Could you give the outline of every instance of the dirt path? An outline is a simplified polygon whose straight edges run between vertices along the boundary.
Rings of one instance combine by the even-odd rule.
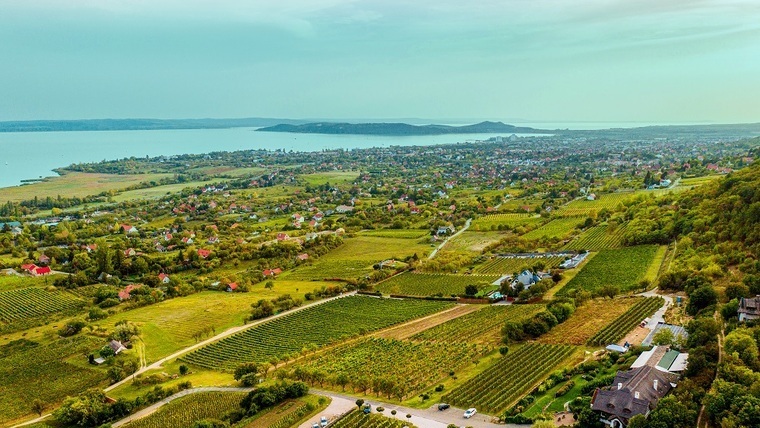
[[[445,239],[439,246],[434,249],[428,257],[428,259],[433,259],[439,250],[443,248],[449,241],[454,239],[469,228],[472,221],[472,217],[466,221],[465,226],[454,234]]]
[[[392,327],[374,334],[374,336],[385,338],[402,340],[412,336],[417,333],[434,327],[448,321],[462,316],[480,309],[488,305],[457,305],[454,308],[406,323],[399,326]]]

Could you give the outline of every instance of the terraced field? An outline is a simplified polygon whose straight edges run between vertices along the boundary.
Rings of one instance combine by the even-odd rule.
[[[393,277],[376,285],[375,289],[385,294],[398,294],[414,296],[428,296],[440,294],[444,296],[456,295],[460,295],[464,294],[466,285],[477,285],[480,287],[490,284],[497,280],[500,277],[496,275],[459,275],[439,274],[405,273]]]
[[[454,344],[473,344],[496,345],[500,340],[500,331],[505,322],[522,320],[531,317],[543,309],[544,305],[496,305],[487,307],[441,324],[412,336],[410,340],[420,340]]]
[[[590,228],[581,235],[564,246],[562,250],[583,250],[598,251],[608,249],[618,248],[623,246],[623,237],[626,225],[619,226],[614,228],[607,225],[601,225]]]
[[[645,277],[650,266],[653,262],[658,249],[654,244],[610,250],[603,250],[590,260],[584,268],[556,294],[561,295],[568,295],[574,290],[585,290],[594,294],[600,291],[604,286],[612,286],[620,293],[626,293],[639,288],[639,284]]]
[[[349,296],[301,310],[261,324],[203,347],[183,357],[183,361],[198,366],[211,369],[229,370],[244,362],[252,361],[267,362],[275,358],[292,357],[311,347],[317,347],[355,336],[359,334],[384,328],[452,307],[449,303],[419,300],[382,299],[364,296]]]
[[[540,344],[525,344],[516,350],[499,359],[491,366],[445,396],[443,400],[456,406],[464,408],[475,407],[481,412],[495,415],[500,414],[532,389],[534,385],[543,379],[566,360],[575,352],[576,348],[571,346]]]
[[[494,256],[494,257],[475,268],[475,272],[479,274],[494,274],[499,276],[519,272],[531,268],[538,263],[545,263],[545,269],[558,267],[566,258],[565,256],[531,257],[504,257]]]

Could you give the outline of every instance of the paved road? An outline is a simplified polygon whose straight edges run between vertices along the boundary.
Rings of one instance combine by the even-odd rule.
[[[384,402],[375,398],[365,399],[365,402],[372,405],[373,411],[378,405],[385,408],[383,415],[392,417],[391,410],[397,410],[396,419],[407,420],[406,415],[411,414],[412,418],[408,420],[419,428],[446,428],[450,423],[459,426],[471,426],[475,428],[525,428],[525,425],[507,424],[499,424],[492,422],[490,416],[478,414],[468,420],[463,418],[464,410],[452,407],[444,411],[437,411],[437,403],[426,409],[416,409]],[[355,406],[356,397],[329,391],[311,388],[310,393],[331,397],[334,402],[340,400],[341,405],[345,405],[346,400]],[[298,428],[307,428],[311,426],[305,424]],[[327,416],[330,407],[323,413]]]
[[[177,358],[187,353],[228,336],[253,327],[267,321],[277,318],[340,298],[355,294],[357,292],[352,292],[311,303],[286,312],[281,313],[265,319],[255,321],[246,325],[233,327],[213,337],[178,351],[147,366],[143,367],[133,374],[123,380],[104,389],[106,393],[132,380],[136,376],[150,370],[159,369],[164,363]],[[33,424],[44,420],[51,416],[51,412],[40,417],[12,426],[15,428]]]
[[[445,239],[443,243],[441,243],[438,247],[434,249],[428,257],[428,259],[433,259],[439,250],[442,249],[445,244],[459,235],[465,231],[469,228],[472,220],[472,218],[471,218],[466,221],[465,226],[454,234]]]
[[[111,426],[115,428],[135,420],[137,420],[147,416],[153,413],[161,407],[177,399],[191,394],[203,392],[248,392],[254,389],[252,388],[220,387],[200,387],[181,391],[135,413],[125,418],[115,422]]]

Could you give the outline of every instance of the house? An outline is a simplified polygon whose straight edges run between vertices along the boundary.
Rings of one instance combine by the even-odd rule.
[[[136,255],[137,253],[137,251],[133,248],[129,248],[124,251],[124,255],[127,257],[132,257]]]
[[[182,243],[189,245],[193,243],[193,239],[190,237],[183,237],[181,240]]]
[[[288,234],[287,233],[279,232],[281,233],[277,233],[276,239],[279,241],[283,241],[288,239],[290,238]]]
[[[141,285],[137,284],[129,284],[122,290],[118,293],[118,296],[120,300],[127,300],[131,298],[131,292],[136,289],[141,287]]]
[[[559,267],[563,269],[569,269],[577,267],[588,255],[588,252],[584,252],[573,256],[573,257],[562,262]]]
[[[199,249],[198,248],[197,253],[201,258],[206,259],[210,256],[211,252],[210,250],[203,249]]]
[[[742,322],[750,320],[754,320],[760,318],[760,296],[756,296],[752,298],[741,298],[739,303],[738,316],[740,322]]]
[[[51,260],[50,257],[44,254],[41,254],[38,258],[38,262],[41,264],[45,265],[49,264]]]
[[[30,273],[34,276],[41,276],[48,275],[52,273],[51,268],[46,266],[44,267],[35,267]]]
[[[585,198],[589,201],[593,201],[597,199],[597,196],[593,193],[591,193]]]
[[[232,292],[237,290],[239,285],[233,282],[227,285],[226,290],[228,292]]]
[[[32,272],[38,267],[34,264],[23,264],[20,268],[28,273],[32,274]]]
[[[452,226],[439,226],[436,233],[438,235],[445,235],[452,234],[454,233],[456,229]]]
[[[337,213],[341,214],[348,213],[353,211],[353,207],[351,206],[344,205],[340,205],[336,207],[334,211]]]
[[[281,273],[282,273],[282,269],[278,268],[274,268],[276,269],[266,269],[262,272],[264,277],[273,277]]]
[[[166,284],[170,282],[170,276],[164,273],[160,273],[158,276],[158,280],[159,279],[161,283]]]
[[[207,241],[208,244],[214,244],[219,242],[219,238],[216,236],[212,236],[208,238]]]
[[[113,350],[115,355],[117,355],[121,352],[127,349],[120,341],[115,340],[111,340],[108,344],[109,347]]]
[[[167,241],[169,241],[173,239],[173,235],[170,233],[166,233],[164,236],[164,240]]]
[[[674,387],[677,376],[666,371],[659,370],[649,364],[623,372],[618,372],[611,386],[596,390],[592,398],[591,409],[600,413],[600,421],[613,428],[625,428],[632,417],[638,415],[647,416],[656,406],[658,402]]]
[[[310,256],[306,253],[302,253],[304,254],[299,254],[297,257],[298,260],[302,261],[306,261],[309,257]]]
[[[97,244],[88,244],[90,245],[86,245],[84,248],[87,253],[91,253],[97,250],[98,247]]]
[[[522,284],[524,288],[528,288],[542,279],[535,273],[529,270],[524,270],[517,276],[516,281]]]
[[[139,231],[133,226],[125,224],[121,224],[121,228],[124,232],[128,234],[132,234],[139,233]]]

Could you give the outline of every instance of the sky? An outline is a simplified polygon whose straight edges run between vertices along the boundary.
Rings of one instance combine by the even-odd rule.
[[[359,118],[416,118],[568,122],[731,123],[760,122],[760,0],[366,0],[0,0],[0,121],[36,119],[258,117],[346,119]]]

